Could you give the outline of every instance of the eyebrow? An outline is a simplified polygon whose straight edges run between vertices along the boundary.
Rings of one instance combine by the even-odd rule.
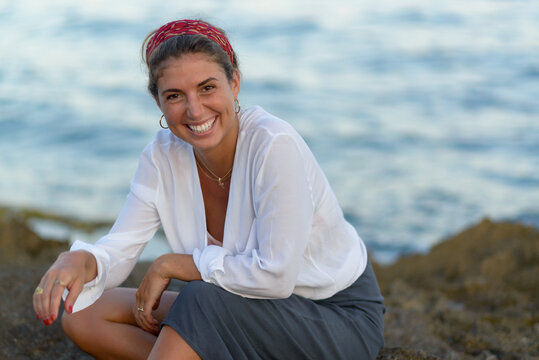
[[[203,86],[209,82],[212,81],[218,81],[218,79],[214,77],[210,77],[196,85],[199,87]],[[170,89],[162,90],[161,95],[163,95],[168,92],[183,92],[182,90],[174,88],[172,88]]]

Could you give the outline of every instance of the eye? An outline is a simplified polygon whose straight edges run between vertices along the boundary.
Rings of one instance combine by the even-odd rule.
[[[180,98],[180,95],[176,93],[172,93],[174,94],[167,95],[166,98],[167,101],[174,101]]]
[[[214,89],[216,87],[213,85],[206,85],[202,88],[202,92],[208,92]]]

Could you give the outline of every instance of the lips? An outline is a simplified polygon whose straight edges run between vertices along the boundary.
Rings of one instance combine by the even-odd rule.
[[[201,134],[207,131],[212,128],[212,127],[215,122],[216,118],[214,118],[202,124],[198,125],[189,125],[188,123],[187,127],[193,132],[197,134]]]

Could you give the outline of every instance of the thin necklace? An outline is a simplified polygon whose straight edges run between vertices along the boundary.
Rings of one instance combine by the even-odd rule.
[[[203,162],[198,159],[196,155],[194,155],[196,163],[200,168],[205,175],[210,179],[214,181],[217,181],[219,186],[224,189],[225,185],[224,181],[231,177],[231,172],[232,174],[233,167],[222,177],[217,176],[217,175],[206,166]],[[210,174],[207,173],[209,172]]]

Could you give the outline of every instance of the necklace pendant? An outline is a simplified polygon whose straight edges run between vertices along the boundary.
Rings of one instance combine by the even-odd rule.
[[[218,178],[218,185],[222,188],[224,189],[224,184],[221,180],[221,178]]]

